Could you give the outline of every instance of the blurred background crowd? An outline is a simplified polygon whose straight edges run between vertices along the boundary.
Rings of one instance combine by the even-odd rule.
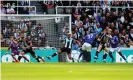
[[[105,1],[101,0],[97,1],[84,1],[80,0],[76,1],[60,1],[62,0],[54,1],[49,1],[45,0],[43,1],[24,1],[14,2],[8,1],[10,2],[3,1],[1,4],[1,13],[4,14],[50,14],[56,14],[54,13],[63,14],[71,14],[72,16],[72,37],[75,39],[81,41],[84,36],[85,35],[89,33],[101,33],[104,29],[109,28],[113,29],[112,30],[112,38],[113,36],[111,43],[112,46],[116,46],[118,45],[121,47],[129,47],[129,43],[133,44],[133,1],[114,1],[116,0]],[[7,45],[9,40],[8,40],[10,36],[15,36],[15,38],[19,38],[17,37],[20,36],[20,33],[24,33],[23,36],[29,38],[29,39],[35,37],[35,39],[37,42],[36,46],[40,44],[45,44],[46,40],[46,36],[47,34],[40,28],[42,27],[41,24],[33,24],[36,22],[32,21],[30,22],[25,21],[21,21],[17,26],[14,26],[17,28],[12,27],[10,27],[14,25],[10,22],[4,22],[3,20],[2,24],[1,43],[2,43],[4,47],[6,43]],[[68,26],[67,28],[65,24],[63,30],[64,36],[65,36],[68,31]],[[93,47],[96,47],[97,45],[97,41],[96,41],[93,43]],[[58,7],[56,6],[71,6],[73,7]],[[78,46],[76,43],[74,45],[75,47]],[[24,6],[22,7],[14,7],[16,6]],[[37,35],[38,36],[40,36],[38,41]],[[33,7],[30,6],[34,6],[37,8],[36,9]],[[82,6],[87,6],[85,7],[80,7]],[[11,3],[12,4],[7,4],[7,3]],[[57,7],[57,10],[56,11],[56,7]],[[31,27],[32,25],[32,29]]]

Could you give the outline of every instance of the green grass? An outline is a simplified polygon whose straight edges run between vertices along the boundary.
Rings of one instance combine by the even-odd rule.
[[[1,63],[1,67],[2,71],[1,70],[2,76],[2,80],[133,80],[133,64],[106,64],[100,63],[102,64],[96,63]]]

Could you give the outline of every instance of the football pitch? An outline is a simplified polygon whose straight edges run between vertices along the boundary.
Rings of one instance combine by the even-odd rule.
[[[117,64],[113,63],[112,64],[106,63],[1,63],[1,74],[2,80],[133,80],[133,64],[125,63],[126,64],[122,63]]]

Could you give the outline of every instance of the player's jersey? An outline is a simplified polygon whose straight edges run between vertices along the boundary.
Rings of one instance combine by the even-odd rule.
[[[25,40],[27,41],[22,41],[22,46],[25,47],[29,46],[30,45],[30,41],[29,41]]]
[[[65,48],[70,48],[71,50],[72,46],[73,40],[71,37],[70,39],[66,38],[65,41]]]
[[[107,43],[110,43],[112,36],[105,33],[101,33],[99,36],[100,40],[101,39],[100,43],[105,43],[103,44]]]
[[[117,48],[119,43],[119,40],[117,36],[113,36],[111,40],[111,47],[113,48]]]
[[[89,34],[84,37],[83,38],[83,42],[87,43],[92,44],[96,37],[96,33],[92,33],[90,34]]]
[[[22,47],[27,47],[28,45],[26,41],[24,41],[26,42],[22,41]]]
[[[10,46],[12,53],[16,53],[20,51],[18,50],[20,46],[18,43],[14,43],[13,40],[10,44]]]

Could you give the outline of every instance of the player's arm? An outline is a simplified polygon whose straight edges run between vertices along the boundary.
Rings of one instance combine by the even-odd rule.
[[[98,39],[96,40],[100,42],[101,41],[101,37],[99,35],[96,37]]]
[[[97,38],[97,41],[101,42],[100,41],[102,40],[105,35],[104,36],[104,32],[103,32],[99,34]]]
[[[7,50],[6,55],[8,53],[11,48],[12,45],[10,44]]]
[[[11,42],[8,48],[8,52],[11,48],[12,46],[12,44]]]
[[[99,41],[100,43],[101,39],[100,36],[103,34],[101,33],[97,35],[96,36],[97,41]]]
[[[131,41],[127,44],[130,46],[133,46],[133,41],[129,40]]]
[[[77,43],[78,43],[79,46],[81,46],[81,43],[77,40],[73,40]]]
[[[11,48],[11,47],[10,45],[8,48],[8,52]]]
[[[29,45],[30,43],[29,47],[33,47],[32,41],[29,41]]]

